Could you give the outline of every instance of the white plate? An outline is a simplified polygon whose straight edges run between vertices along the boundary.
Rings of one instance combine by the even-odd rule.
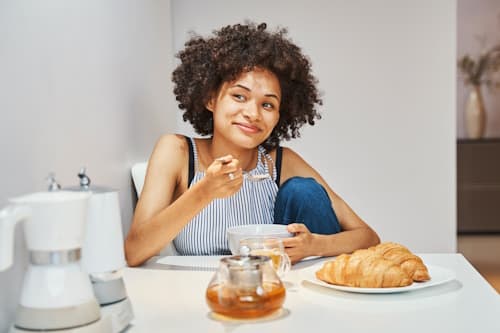
[[[157,264],[169,265],[173,266],[193,268],[199,268],[210,269],[214,270],[218,268],[222,258],[228,257],[228,255],[220,255],[218,256],[166,256],[158,258],[156,261]],[[300,261],[303,262],[319,258],[318,256],[312,256],[310,257],[306,257]]]
[[[219,260],[227,256],[167,256],[157,259],[156,263],[160,264],[176,266],[194,268],[213,270],[218,269],[220,261]]]
[[[425,282],[413,282],[413,284],[405,287],[385,288],[366,288],[342,286],[330,284],[316,278],[315,273],[317,271],[323,266],[324,262],[308,267],[300,271],[301,276],[304,280],[320,286],[343,291],[358,293],[395,293],[412,291],[439,285],[454,280],[455,276],[454,272],[446,268],[438,266],[426,265],[428,269],[431,279]]]

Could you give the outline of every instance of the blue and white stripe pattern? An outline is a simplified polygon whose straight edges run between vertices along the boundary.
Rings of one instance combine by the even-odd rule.
[[[189,222],[181,231],[174,240],[174,244],[179,255],[217,255],[230,254],[226,232],[228,227],[251,224],[273,224],[274,205],[278,187],[275,182],[277,169],[273,167],[273,176],[256,182],[245,178],[241,189],[230,197],[214,200]],[[250,171],[251,174],[269,174],[268,165],[264,159],[268,160],[274,165],[272,158],[266,153],[265,148],[258,146],[258,160],[256,168]],[[195,174],[190,187],[204,177],[204,172],[198,169],[198,156],[195,141],[191,138],[193,144],[195,167]]]

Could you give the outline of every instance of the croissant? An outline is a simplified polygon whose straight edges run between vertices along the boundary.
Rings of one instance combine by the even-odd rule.
[[[370,248],[368,249],[399,265],[408,275],[414,281],[420,282],[429,280],[430,278],[428,270],[421,258],[412,253],[411,251],[402,245],[392,242],[386,242]]]
[[[321,269],[316,272],[316,277],[321,280],[331,284],[353,287],[374,288],[378,288],[401,287],[410,285],[413,281],[408,276],[398,265],[367,249],[355,251],[352,255],[343,254],[335,258],[335,260],[329,261],[324,264]]]

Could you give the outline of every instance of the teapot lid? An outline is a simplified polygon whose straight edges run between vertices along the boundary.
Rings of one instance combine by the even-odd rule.
[[[271,260],[268,256],[252,255],[236,255],[234,256],[226,257],[221,259],[221,261],[229,266],[234,267],[257,267]]]

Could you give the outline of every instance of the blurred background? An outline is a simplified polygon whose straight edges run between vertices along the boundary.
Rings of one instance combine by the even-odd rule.
[[[500,292],[500,229],[500,93],[499,89],[500,41],[500,2],[493,0],[458,0],[457,5],[457,57],[458,65],[457,98],[457,226],[458,235],[457,242],[458,251],[464,254],[486,279]]]
[[[313,127],[304,128],[300,139],[282,144],[292,147],[314,166],[359,215],[377,230],[382,239],[401,242],[416,252],[462,252],[493,285],[500,264],[493,254],[498,252],[500,167],[495,168],[494,155],[498,156],[500,131],[499,93],[495,86],[494,48],[500,41],[499,2],[492,0],[362,0],[349,2],[337,0],[256,1],[134,0],[0,0],[0,141],[1,165],[0,207],[6,206],[10,197],[46,189],[46,176],[52,171],[63,187],[78,184],[77,172],[85,165],[93,183],[119,189],[124,234],[129,228],[136,200],[129,171],[133,164],[147,160],[159,135],[173,132],[194,135],[189,126],[183,122],[172,93],[171,73],[177,62],[174,56],[193,31],[205,35],[224,25],[250,20],[267,23],[269,28],[287,27],[291,38],[309,55],[323,95],[322,120]],[[12,320],[28,258],[21,227],[17,227],[14,266],[0,274],[0,331],[4,331]],[[465,61],[463,72],[456,62],[468,55],[470,61],[477,61],[490,50],[491,62],[476,90],[467,79],[471,72],[470,62]]]

